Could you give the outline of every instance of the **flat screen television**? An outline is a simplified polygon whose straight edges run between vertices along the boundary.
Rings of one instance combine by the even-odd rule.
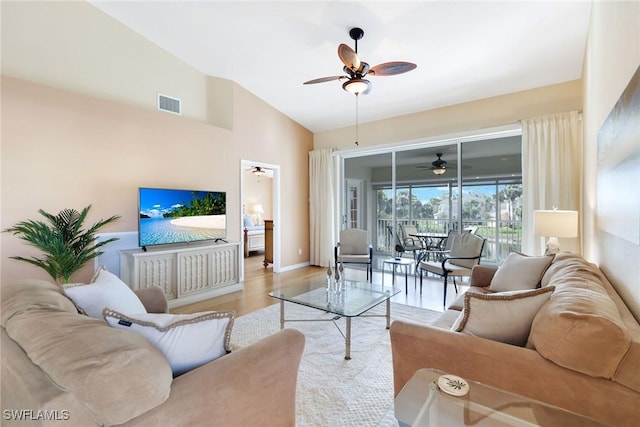
[[[139,210],[138,234],[139,238],[139,246],[144,249],[148,246],[184,243],[208,240],[218,241],[226,239],[226,193],[219,191],[207,191],[152,188],[139,188],[138,206]]]

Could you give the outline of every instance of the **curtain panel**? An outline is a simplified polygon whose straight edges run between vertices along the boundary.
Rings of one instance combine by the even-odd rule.
[[[583,162],[583,140],[580,112],[573,111],[535,118],[522,120],[522,162],[523,184],[523,235],[522,248],[525,253],[538,256],[544,252],[546,237],[534,236],[533,210],[550,210],[556,207],[560,210],[571,210],[580,211],[583,182],[582,176]],[[574,239],[560,239],[561,249],[581,253],[581,237]]]
[[[310,265],[327,266],[332,265],[334,247],[335,219],[335,209],[338,199],[335,178],[335,160],[331,149],[313,150],[309,154],[310,210]]]

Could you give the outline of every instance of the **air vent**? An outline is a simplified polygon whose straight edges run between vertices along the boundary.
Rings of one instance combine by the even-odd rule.
[[[175,114],[181,115],[181,102],[179,99],[170,97],[162,94],[158,93],[158,110],[169,112]]]

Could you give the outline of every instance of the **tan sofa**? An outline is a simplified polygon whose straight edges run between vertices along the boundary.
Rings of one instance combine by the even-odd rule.
[[[535,315],[526,346],[520,347],[450,330],[461,311],[460,298],[431,325],[421,325],[398,321],[393,322],[390,330],[392,347],[395,395],[399,392],[415,371],[421,368],[432,368],[471,379],[576,412],[618,426],[637,426],[640,415],[640,325],[599,269],[579,256],[565,252],[558,254],[542,278],[541,286],[556,286],[550,299]],[[496,269],[485,266],[476,266],[472,274],[469,291],[485,293]]]
[[[144,339],[134,333],[108,327],[103,321],[78,314],[74,304],[61,293],[56,285],[40,280],[23,280],[2,284],[1,340],[2,350],[1,402],[4,426],[49,425],[51,419],[62,425],[78,426],[113,425],[142,426],[186,426],[209,425],[240,426],[294,426],[297,375],[304,345],[304,336],[296,330],[286,329],[174,378],[170,366],[162,354]],[[161,291],[147,290],[139,295],[149,312],[166,311],[166,300]]]

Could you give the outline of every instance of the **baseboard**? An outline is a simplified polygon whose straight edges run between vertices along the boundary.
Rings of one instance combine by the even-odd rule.
[[[302,268],[308,267],[310,266],[310,262],[304,262],[306,263],[302,263],[288,266],[280,268],[279,272],[283,272],[290,271]]]

